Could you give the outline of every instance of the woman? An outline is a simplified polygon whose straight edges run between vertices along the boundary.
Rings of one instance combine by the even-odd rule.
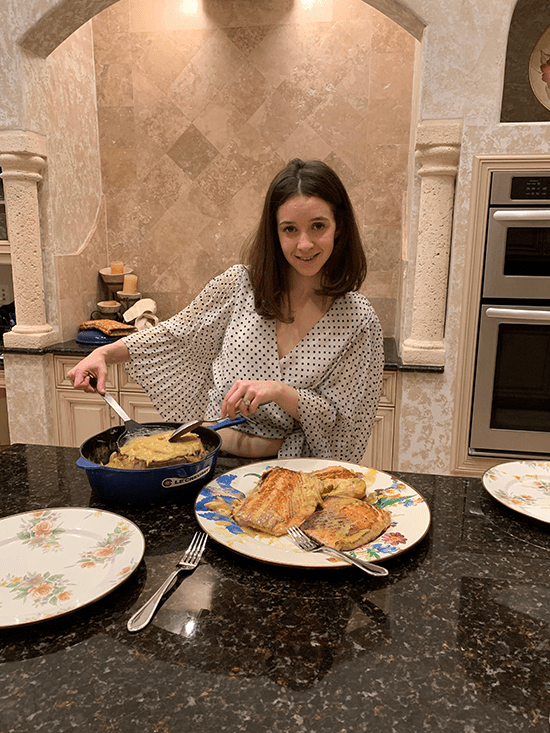
[[[98,391],[104,391],[107,365],[124,362],[131,377],[141,384],[165,421],[183,422],[203,416],[211,422],[240,411],[248,420],[240,426],[219,430],[225,452],[248,457],[315,457],[360,462],[364,453],[380,397],[383,368],[383,333],[369,300],[357,292],[366,275],[366,262],[351,202],[337,174],[323,162],[294,159],[274,178],[267,192],[259,226],[247,247],[244,265],[236,265],[212,280],[189,306],[171,319],[95,350],[68,374],[75,388],[91,391],[89,375],[96,375]]]

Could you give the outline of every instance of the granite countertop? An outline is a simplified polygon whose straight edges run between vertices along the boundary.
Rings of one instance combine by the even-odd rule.
[[[75,466],[78,449],[14,444],[0,454],[0,517],[47,507],[79,506],[113,510],[138,524],[146,539],[145,559],[127,581],[102,599],[58,619],[0,630],[0,730],[11,733],[36,731],[94,733],[141,731],[145,733],[265,733],[349,733],[353,731],[445,733],[548,733],[550,705],[550,599],[548,526],[506,509],[485,492],[479,479],[396,473],[425,497],[433,514],[429,532],[416,546],[384,563],[391,573],[385,578],[370,577],[352,567],[316,570],[267,565],[244,557],[210,540],[199,569],[182,578],[146,630],[132,635],[126,629],[127,620],[169,574],[197,526],[191,499],[179,505],[140,510],[102,505],[90,489],[85,472]],[[239,461],[219,458],[217,473],[232,469]]]
[[[0,346],[0,353],[44,354],[49,353],[56,355],[81,356],[83,358],[97,347],[79,343],[75,340],[69,340],[38,349],[30,349]],[[384,338],[385,365],[385,369],[391,371],[401,371],[430,372],[439,373],[444,371],[444,366],[410,365],[403,364],[398,352],[396,342],[394,338]]]

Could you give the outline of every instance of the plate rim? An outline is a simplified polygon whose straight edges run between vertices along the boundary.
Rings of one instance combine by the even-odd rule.
[[[42,623],[68,615],[88,606],[105,597],[123,585],[136,571],[142,562],[145,552],[145,538],[142,531],[136,523],[124,516],[115,512],[98,508],[75,506],[46,506],[7,515],[0,517],[0,525],[5,520],[10,520],[32,515],[38,512],[63,512],[74,511],[90,513],[99,512],[103,515],[107,515],[130,525],[136,532],[136,538],[140,545],[136,560],[135,567],[124,577],[104,591],[81,603],[69,609],[60,609],[58,613],[51,613],[46,616],[22,620],[6,624],[0,607],[0,630]]]
[[[506,501],[501,497],[496,495],[491,489],[495,487],[490,486],[488,482],[488,475],[493,471],[514,465],[523,465],[537,463],[547,464],[550,475],[550,461],[538,459],[527,460],[525,459],[518,459],[497,464],[487,469],[481,478],[483,487],[492,498],[503,506],[517,513],[545,524],[550,524],[550,509],[547,520],[528,511],[523,507],[516,506]]]
[[[336,561],[321,554],[315,555],[319,562],[305,564],[284,562],[283,560],[269,559],[241,551],[224,543],[217,537],[212,535],[207,527],[202,523],[197,510],[197,504],[203,492],[221,477],[242,469],[252,469],[256,466],[263,466],[267,463],[275,465],[297,461],[320,461],[328,464],[355,468],[365,470],[374,470],[378,474],[388,478],[392,482],[399,482],[414,492],[422,501],[422,505],[427,512],[427,519],[426,524],[420,536],[410,545],[399,549],[390,555],[378,558],[369,558],[368,562],[377,563],[391,559],[411,549],[425,538],[429,531],[432,521],[432,515],[430,505],[422,494],[408,483],[388,472],[354,463],[332,459],[309,457],[291,457],[285,458],[262,459],[250,464],[245,464],[231,468],[209,481],[198,493],[194,503],[195,517],[200,526],[213,540],[227,549],[243,557],[273,566],[306,570],[312,570],[330,568],[337,569],[353,567],[348,563],[341,561]]]

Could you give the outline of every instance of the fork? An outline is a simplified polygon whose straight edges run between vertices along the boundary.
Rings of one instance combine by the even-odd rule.
[[[180,570],[194,570],[197,566],[204,551],[207,539],[207,534],[203,532],[197,532],[193,537],[187,549],[174,570],[148,601],[130,618],[127,624],[128,631],[133,632],[141,630],[147,626],[151,620],[161,600],[166,593],[173,585]]]
[[[355,565],[365,572],[372,575],[379,576],[387,576],[389,573],[387,569],[352,556],[340,551],[322,544],[310,537],[302,530],[296,526],[292,526],[288,528],[288,533],[295,543],[303,550],[310,552],[320,551],[349,563]]]

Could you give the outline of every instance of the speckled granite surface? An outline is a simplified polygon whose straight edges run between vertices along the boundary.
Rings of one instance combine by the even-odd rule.
[[[78,343],[75,339],[70,341],[63,342],[41,349],[30,349],[12,348],[0,346],[0,351],[7,353],[23,353],[28,354],[37,353],[41,354],[48,353],[59,355],[82,356],[82,359],[96,347]],[[384,338],[385,366],[386,370],[395,371],[439,372],[442,372],[444,368],[440,366],[412,365],[404,365],[398,354],[395,339],[391,338]]]
[[[146,537],[146,558],[128,581],[106,597],[65,617],[33,625],[0,630],[0,730],[4,733],[35,731],[190,733],[347,733],[351,731],[477,733],[548,732],[550,705],[550,537],[548,527],[501,507],[484,491],[478,479],[398,474],[425,496],[433,513],[430,533],[410,551],[387,562],[389,578],[371,578],[352,568],[316,572],[264,565],[237,555],[210,541],[201,564],[193,575],[183,576],[149,627],[137,634],[127,632],[126,621],[172,569],[196,527],[192,503],[143,510],[102,507],[91,492],[85,473],[75,466],[78,449],[15,445],[0,453],[0,516],[46,507],[91,506],[114,510],[137,523]],[[219,459],[218,472],[232,468],[231,459]]]

